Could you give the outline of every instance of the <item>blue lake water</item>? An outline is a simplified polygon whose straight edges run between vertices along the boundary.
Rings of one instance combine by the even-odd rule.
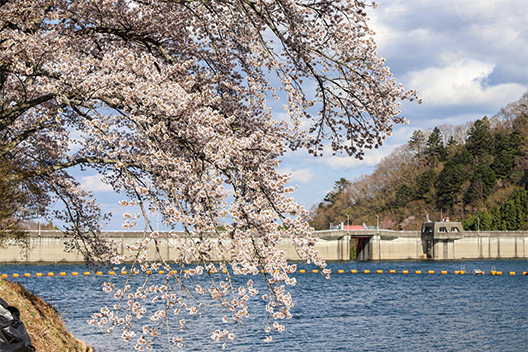
[[[528,269],[528,260],[485,260],[481,261],[451,261],[329,262],[333,274],[330,280],[311,272],[312,266],[299,264],[299,269],[305,269],[306,273],[295,273],[298,283],[289,289],[294,299],[293,318],[281,321],[286,327],[285,332],[273,334],[273,343],[264,343],[262,331],[266,316],[261,301],[256,301],[251,316],[242,327],[234,330],[238,337],[225,349],[231,351],[491,351],[528,351],[528,277],[521,274]],[[114,303],[101,289],[103,281],[125,282],[122,276],[82,276],[83,265],[58,264],[54,265],[0,265],[0,272],[11,275],[15,273],[31,272],[32,278],[17,278],[28,289],[53,304],[61,314],[71,332],[78,338],[95,347],[96,352],[133,350],[134,345],[101,333],[85,322],[103,305]],[[184,351],[217,351],[222,347],[209,338],[215,324],[203,318],[197,320],[189,319],[189,329],[185,331]],[[54,272],[57,276],[61,270],[69,274],[64,277],[34,277],[35,272]],[[155,350],[169,351],[163,340],[153,346]],[[503,272],[503,276],[492,276],[489,272],[492,267]],[[474,268],[485,271],[486,275],[471,275]],[[454,271],[465,267],[466,275],[455,275]],[[258,287],[263,285],[262,280],[252,277]],[[69,276],[72,271],[79,271],[80,277]],[[218,319],[225,313],[212,312]],[[439,274],[441,270],[448,270],[448,275]],[[358,274],[351,274],[351,269],[358,269]],[[422,270],[422,275],[415,274],[415,270]],[[516,276],[509,275],[509,271],[516,271]],[[363,274],[366,269],[371,270],[371,274]],[[392,268],[398,274],[388,274]],[[434,270],[436,274],[427,274],[428,270]],[[377,274],[376,270],[383,270],[384,274]],[[402,270],[409,270],[409,274],[402,274]],[[339,274],[340,269],[346,272]]]

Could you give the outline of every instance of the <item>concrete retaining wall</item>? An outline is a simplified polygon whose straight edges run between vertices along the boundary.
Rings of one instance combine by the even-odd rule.
[[[64,251],[64,235],[58,231],[30,231],[30,245],[26,248],[22,248],[15,246],[9,246],[6,248],[0,248],[0,262],[79,262],[83,261],[83,257],[76,253],[68,253]],[[348,260],[350,251],[350,242],[348,237],[340,231],[330,231],[323,233],[319,241],[315,244],[315,248],[319,250],[324,259],[329,260]],[[120,254],[131,254],[126,249],[126,244],[133,244],[144,237],[142,232],[107,232],[108,237],[114,241],[117,249]],[[165,260],[171,261],[179,257],[180,252],[174,249],[175,240],[171,238],[159,238],[160,246],[160,251]],[[284,251],[287,259],[293,261],[301,259],[297,253],[294,246],[289,238],[283,238],[277,249]],[[156,256],[155,245],[151,240],[149,255],[149,260],[154,260]],[[219,261],[223,257],[222,253],[212,252],[211,261]],[[186,241],[192,241],[191,238]]]
[[[516,258],[528,258],[528,236],[527,232],[516,231],[506,232],[497,232],[466,232],[463,239],[455,241],[456,246],[454,255],[458,258],[473,259],[481,258],[485,259]]]
[[[495,259],[528,258],[528,232],[518,231],[465,232],[462,238],[453,240],[441,240],[429,241],[433,248],[429,251],[427,241],[423,241],[419,232],[415,232],[413,236],[410,232],[395,238],[387,237],[391,232],[380,231],[380,236],[373,236],[370,241],[371,251],[371,260],[394,260],[417,259],[434,259],[438,260],[459,259]],[[392,234],[396,236],[398,232]]]
[[[402,232],[382,230],[378,231],[349,233],[339,230],[315,232],[319,239],[315,246],[325,260],[349,260],[351,249],[351,238],[363,237],[363,246],[362,253],[358,253],[358,258],[362,260],[408,260],[431,259],[441,260],[454,259],[491,259],[528,258],[528,232],[465,232],[463,238],[452,240],[436,240],[428,243],[422,239],[419,232]],[[30,236],[30,244],[28,248],[22,248],[15,246],[0,249],[0,262],[80,262],[83,258],[78,254],[64,252],[64,235],[58,231],[31,231]],[[107,235],[116,243],[118,251],[122,254],[127,254],[126,244],[132,244],[136,241],[142,239],[142,232],[108,232]],[[178,257],[180,253],[173,249],[174,239],[161,238],[161,253],[166,260],[173,260]],[[300,259],[289,238],[283,238],[278,248],[284,251],[287,259],[292,261]],[[222,258],[222,253],[213,253],[211,260],[216,261]],[[155,253],[153,244],[151,244],[150,259],[154,259]]]

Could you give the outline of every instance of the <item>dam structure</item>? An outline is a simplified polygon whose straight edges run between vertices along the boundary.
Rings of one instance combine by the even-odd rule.
[[[317,231],[313,234],[318,239],[315,246],[325,260],[345,261],[355,259],[360,261],[397,260],[428,260],[481,259],[503,259],[528,258],[528,231],[473,231],[429,237],[418,231],[396,231],[377,229],[357,231],[335,230]],[[28,246],[22,247],[13,245],[0,248],[0,263],[62,262],[82,262],[83,258],[79,254],[65,252],[64,235],[61,231],[36,231],[29,231]],[[119,254],[129,255],[126,246],[144,238],[143,232],[125,231],[108,231],[104,234],[114,241]],[[173,239],[169,236],[157,239],[161,242],[161,254],[168,260],[173,260],[180,254],[171,246]],[[288,260],[293,261],[301,260],[290,239],[284,236],[278,248],[284,251]],[[222,253],[213,253],[212,261],[219,261],[222,257]],[[151,259],[154,259],[155,251],[151,250]],[[350,258],[355,252],[356,258]]]

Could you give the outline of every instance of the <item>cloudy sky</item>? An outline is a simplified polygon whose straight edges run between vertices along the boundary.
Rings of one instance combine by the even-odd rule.
[[[402,106],[402,113],[409,121],[409,125],[396,127],[392,137],[388,138],[383,148],[367,152],[365,159],[361,161],[352,158],[328,156],[318,159],[297,152],[289,154],[282,163],[283,170],[292,173],[292,183],[298,186],[295,194],[297,201],[308,207],[318,203],[332,188],[335,181],[342,177],[351,179],[372,171],[376,164],[398,146],[407,142],[414,130],[432,128],[441,124],[461,124],[486,116],[492,116],[508,103],[519,99],[524,92],[528,91],[528,0],[430,0],[388,1],[381,0],[376,9],[369,11],[370,25],[375,32],[378,45],[378,54],[385,58],[395,77],[407,89],[418,89],[424,104],[406,103]]]
[[[281,171],[291,173],[291,184],[298,186],[294,194],[298,202],[309,207],[321,201],[337,179],[343,177],[351,179],[372,171],[376,164],[398,146],[407,142],[413,131],[417,129],[427,129],[442,124],[462,124],[482,117],[495,115],[501,107],[520,98],[528,89],[528,0],[410,0],[379,2],[377,8],[369,10],[370,26],[375,32],[378,45],[378,54],[385,58],[395,77],[408,89],[418,89],[424,101],[422,105],[411,103],[402,105],[403,114],[410,121],[409,125],[396,127],[392,137],[388,138],[384,147],[368,152],[362,161],[342,156],[327,156],[316,159],[303,152],[288,153],[282,162]],[[110,230],[119,230],[122,219],[120,215],[123,211],[117,204],[120,198],[113,196],[110,188],[100,183],[97,175],[89,176],[83,175],[80,181],[94,191],[103,208],[114,213],[114,219],[106,228]]]

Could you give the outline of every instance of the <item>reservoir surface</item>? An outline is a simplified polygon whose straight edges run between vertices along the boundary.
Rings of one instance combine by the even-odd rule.
[[[297,280],[297,285],[287,288],[294,298],[293,318],[280,321],[286,328],[284,332],[273,334],[273,342],[265,344],[263,330],[266,318],[261,299],[250,305],[251,317],[246,319],[244,326],[235,328],[236,339],[225,348],[229,351],[509,351],[528,351],[528,276],[521,274],[528,271],[528,260],[482,260],[478,261],[406,261],[384,262],[328,262],[333,274],[327,281],[321,274],[312,273],[313,266],[300,263],[296,273],[292,274]],[[114,302],[112,297],[101,290],[104,281],[122,284],[126,279],[120,275],[98,275],[83,276],[85,266],[76,264],[33,265],[0,265],[0,273],[9,275],[11,280],[20,282],[29,290],[45,299],[58,310],[70,331],[78,338],[93,346],[96,352],[108,352],[134,350],[134,344],[122,341],[119,336],[110,336],[87,324],[87,320],[104,305],[111,306]],[[206,318],[194,319],[188,316],[188,328],[183,334],[185,351],[219,351],[222,347],[210,338],[213,329],[219,325]],[[262,278],[250,276],[233,280],[254,279],[256,287],[265,293]],[[154,350],[169,351],[167,344],[163,338],[153,344]],[[55,277],[35,277],[36,272],[55,272]],[[221,320],[225,312],[211,310],[214,320]],[[502,275],[491,275],[491,269],[502,271]],[[151,280],[160,280],[165,276],[156,274]],[[473,270],[482,270],[485,274],[474,275]],[[20,278],[13,278],[12,273],[20,273]],[[142,278],[138,276],[132,279],[139,283]],[[31,277],[23,277],[23,273],[32,273]],[[465,275],[454,274],[464,269]],[[66,272],[68,276],[58,276],[60,272]],[[71,276],[71,272],[79,272],[79,276]]]

